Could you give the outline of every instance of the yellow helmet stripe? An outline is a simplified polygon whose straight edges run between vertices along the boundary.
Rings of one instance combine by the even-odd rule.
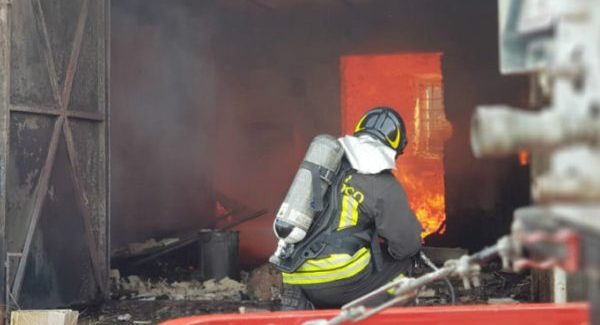
[[[362,124],[367,115],[367,114],[363,115],[362,117],[357,124],[354,131],[355,133],[363,129],[364,129],[364,125],[363,127]]]
[[[399,145],[400,141],[400,130],[398,129],[396,129],[396,135],[394,140],[391,140],[386,134],[386,138],[391,146],[393,147],[391,148],[397,149]]]

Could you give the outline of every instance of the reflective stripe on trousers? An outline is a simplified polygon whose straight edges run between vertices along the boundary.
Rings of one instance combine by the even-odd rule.
[[[357,251],[354,255],[344,254],[333,254],[326,258],[306,261],[295,273],[282,273],[283,279],[283,283],[288,284],[317,284],[326,283],[349,278],[359,273],[369,265],[371,259],[371,255],[370,251],[366,246]]]

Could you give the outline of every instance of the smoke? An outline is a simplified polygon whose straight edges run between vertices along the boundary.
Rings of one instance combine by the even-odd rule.
[[[192,1],[125,0],[112,2],[111,41],[111,124],[112,237],[114,249],[126,243],[196,227],[202,226],[213,212],[212,167],[212,144],[210,140],[214,130],[214,63],[210,50],[211,28],[208,2]]]
[[[111,105],[112,230],[113,248],[126,243],[209,225],[214,217],[215,193],[220,192],[245,205],[249,213],[266,208],[269,214],[235,228],[240,231],[241,256],[246,265],[263,263],[274,248],[275,240],[270,227],[275,213],[288,188],[311,138],[321,133],[341,135],[340,57],[349,54],[373,54],[423,52],[441,52],[447,118],[453,124],[455,133],[445,146],[447,230],[438,243],[445,245],[474,247],[492,239],[497,234],[484,229],[500,229],[510,223],[509,211],[525,200],[518,190],[528,175],[515,175],[513,164],[507,161],[485,162],[472,159],[468,143],[468,121],[476,104],[511,101],[522,90],[523,82],[503,78],[498,74],[497,53],[496,7],[494,3],[472,0],[458,8],[453,1],[426,0],[361,2],[351,5],[340,2],[273,2],[274,10],[257,6],[249,1],[148,0],[121,0],[112,2]],[[354,90],[368,94],[369,88]]]

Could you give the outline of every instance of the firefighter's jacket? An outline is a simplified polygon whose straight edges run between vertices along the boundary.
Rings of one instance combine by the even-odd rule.
[[[374,263],[374,249],[370,246],[379,245],[379,240],[373,240],[373,235],[383,238],[387,252],[393,259],[404,260],[418,253],[421,243],[420,237],[421,227],[414,214],[408,204],[405,192],[393,175],[388,170],[377,174],[362,174],[350,171],[343,179],[335,190],[339,192],[337,206],[330,227],[335,227],[336,232],[344,231],[350,235],[339,238],[338,244],[327,247],[319,256],[305,261],[296,271],[289,273],[283,272],[283,283],[291,285],[314,286],[348,280],[361,274],[370,263]],[[354,228],[361,231],[353,232],[348,230]]]

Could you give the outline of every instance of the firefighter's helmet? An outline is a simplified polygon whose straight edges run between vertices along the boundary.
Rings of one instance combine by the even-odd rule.
[[[397,155],[401,155],[408,142],[406,134],[406,130],[404,122],[400,114],[390,107],[375,107],[364,114],[356,125],[354,132],[355,137],[363,134],[367,134],[372,136],[379,140],[391,148],[396,151]]]

